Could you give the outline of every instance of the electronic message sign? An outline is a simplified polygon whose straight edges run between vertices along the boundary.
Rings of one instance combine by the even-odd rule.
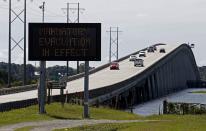
[[[101,23],[29,23],[29,56],[29,60],[34,61],[100,61],[101,59]]]

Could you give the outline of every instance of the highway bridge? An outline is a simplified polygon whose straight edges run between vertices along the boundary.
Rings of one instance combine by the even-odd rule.
[[[133,62],[129,61],[129,56],[133,54],[138,54],[139,51],[133,53],[118,60],[120,69],[118,70],[109,70],[109,63],[102,66],[94,69],[90,71],[89,80],[89,85],[90,103],[91,105],[95,104],[100,103],[106,104],[118,108],[126,108],[135,104],[136,104],[153,99],[181,90],[188,88],[187,81],[196,81],[200,79],[198,70],[193,53],[190,47],[186,44],[178,45],[160,44],[156,44],[157,50],[153,53],[146,53],[146,57],[144,57],[144,67],[134,67]],[[28,99],[36,101],[37,95],[37,89],[28,91],[4,95],[0,95],[0,108],[7,103],[13,104],[12,103],[20,101],[24,101]],[[80,74],[70,78],[66,88],[64,91],[64,93],[68,92],[71,96],[79,97],[79,99],[83,99],[84,81],[84,74]],[[52,95],[59,95],[59,90],[53,90]],[[158,49],[163,48],[166,50],[166,53],[160,53]]]

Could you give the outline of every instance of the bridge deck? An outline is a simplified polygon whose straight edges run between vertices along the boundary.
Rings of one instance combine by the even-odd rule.
[[[157,46],[157,51],[154,52],[156,53],[146,53],[146,57],[142,59],[144,59],[144,67],[134,67],[133,62],[130,62],[129,59],[124,60],[120,62],[119,63],[120,70],[110,70],[109,67],[99,71],[95,73],[90,75],[89,86],[90,90],[99,88],[117,83],[125,80],[138,74],[146,69],[152,65],[165,56],[172,51],[176,49],[179,45],[159,45],[161,46]],[[37,98],[37,90],[32,90],[34,91],[30,91],[12,94],[4,95],[0,96],[0,103],[4,103],[14,101],[24,100],[26,99]],[[67,89],[69,93],[80,92],[84,90],[84,78],[79,78],[79,79],[72,81],[68,83],[66,88],[65,91],[65,93]],[[162,48],[162,47],[166,49],[166,53],[159,53],[159,49]],[[54,89],[52,92],[53,96],[54,95],[60,94],[59,91]]]

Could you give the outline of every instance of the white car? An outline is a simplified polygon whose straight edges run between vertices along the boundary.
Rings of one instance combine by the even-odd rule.
[[[146,55],[145,51],[140,51],[139,53],[139,57],[146,57]]]
[[[138,59],[135,59],[134,64],[135,67],[139,66],[143,67],[144,65],[144,60],[140,58],[136,58]]]
[[[133,61],[138,57],[135,55],[131,55],[129,59],[129,61]]]

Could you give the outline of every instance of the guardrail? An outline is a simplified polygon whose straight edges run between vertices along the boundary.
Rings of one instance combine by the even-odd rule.
[[[7,88],[0,89],[0,95],[12,94],[15,93],[28,91],[37,89],[37,84],[31,84],[33,85],[19,86],[15,87]]]
[[[30,99],[24,100],[16,101],[5,103],[0,103],[0,112],[3,112],[8,111],[14,109],[18,109],[23,108],[34,105],[38,104],[38,99],[36,98],[32,98],[34,99]],[[72,94],[64,94],[63,96],[59,95],[57,95],[51,96],[52,102],[72,102],[75,103],[73,102],[79,103],[77,102],[82,101],[82,99],[77,101],[76,102],[77,95],[80,95],[75,93],[74,93]],[[67,101],[66,100],[67,98]]]

